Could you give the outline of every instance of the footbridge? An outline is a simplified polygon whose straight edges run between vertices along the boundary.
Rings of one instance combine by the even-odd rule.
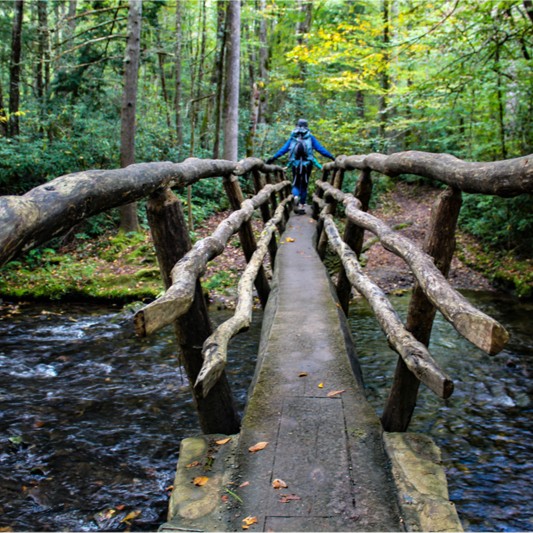
[[[455,229],[463,191],[508,196],[533,192],[533,163],[530,156],[492,163],[467,163],[449,155],[407,152],[391,155],[342,156],[325,166],[316,186],[312,204],[304,215],[293,215],[291,188],[282,168],[251,158],[238,162],[190,159],[180,163],[147,163],[109,171],[89,171],[60,177],[21,196],[0,197],[0,264],[68,229],[93,214],[146,198],[150,226],[166,293],[135,313],[136,334],[145,336],[173,324],[203,433],[183,440],[166,524],[161,524],[161,531],[249,530],[254,531],[449,531],[462,529],[453,505],[449,500],[438,449],[428,437],[407,432],[421,382],[444,400],[453,393],[453,380],[428,351],[432,322],[437,310],[468,340],[491,355],[500,352],[509,337],[505,329],[451,288],[446,279],[453,254]],[[445,186],[434,209],[423,250],[367,212],[372,190],[372,172],[393,176],[414,174],[441,181]],[[380,419],[365,399],[363,377],[345,320],[353,287],[368,300],[392,348],[398,353],[398,364],[389,396]],[[248,264],[240,280],[235,315],[213,331],[200,281],[208,262],[221,253],[237,232]],[[383,291],[370,280],[358,262],[365,230],[373,233],[386,249],[405,259],[416,278],[406,324],[402,323]],[[233,210],[211,236],[191,244],[180,201],[173,190],[206,179],[222,179]],[[265,310],[257,365],[244,417],[240,421],[225,372],[228,345],[234,336],[249,326],[256,296]],[[339,254],[343,265],[334,284],[322,261],[327,251]],[[343,192],[343,176],[352,170],[361,172],[354,192]],[[264,223],[260,236],[255,235],[250,223],[257,210]],[[256,192],[245,200],[239,180],[251,180]],[[267,256],[274,272],[270,279],[264,262]]]

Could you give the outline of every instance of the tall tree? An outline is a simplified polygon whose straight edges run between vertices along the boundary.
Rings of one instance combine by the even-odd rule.
[[[175,94],[174,98],[175,106],[175,123],[178,149],[180,154],[182,153],[183,137],[182,99],[182,49],[183,33],[182,29],[183,9],[183,0],[176,0],[176,8],[175,19],[176,23],[175,38]]]
[[[226,71],[226,97],[224,129],[224,158],[233,161],[237,161],[238,157],[238,123],[239,101],[240,73],[240,38],[241,34],[240,27],[240,0],[229,0],[228,5],[228,24],[227,33],[228,37]]]
[[[121,137],[120,160],[121,168],[135,163],[136,104],[137,100],[138,76],[140,58],[140,46],[142,11],[142,0],[129,0],[128,29],[128,36],[125,55],[124,84],[121,114]],[[136,202],[122,207],[120,211],[121,218],[120,223],[120,229],[125,232],[138,231],[139,227]]]
[[[12,32],[11,59],[10,66],[10,82],[9,105],[9,111],[8,132],[9,136],[14,137],[20,133],[19,111],[20,101],[20,85],[21,63],[22,39],[22,32],[23,10],[24,5],[23,0],[15,0],[14,5],[14,14]]]

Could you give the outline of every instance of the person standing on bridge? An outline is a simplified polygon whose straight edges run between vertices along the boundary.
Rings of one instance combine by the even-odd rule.
[[[335,157],[325,148],[318,141],[309,131],[307,119],[299,119],[289,138],[279,151],[265,162],[270,164],[280,157],[289,152],[289,160],[288,165],[292,170],[293,179],[292,186],[292,193],[295,197],[294,204],[295,202],[294,212],[298,214],[305,213],[304,206],[306,202],[308,185],[313,166],[314,165],[318,168],[322,168],[320,164],[314,156],[313,150],[330,159],[335,161]]]

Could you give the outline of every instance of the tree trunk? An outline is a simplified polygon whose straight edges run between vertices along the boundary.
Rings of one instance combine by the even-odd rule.
[[[128,38],[125,57],[124,85],[121,118],[121,139],[120,162],[121,167],[127,167],[135,162],[135,139],[136,117],[136,107],[139,63],[140,59],[140,45],[142,14],[142,0],[129,0],[128,29]],[[139,231],[136,202],[120,208],[120,230],[126,232]]]
[[[382,142],[384,142],[387,132],[388,112],[387,114],[388,100],[388,93],[390,88],[389,69],[389,62],[390,58],[389,54],[390,34],[390,0],[383,0],[383,9],[382,13],[383,21],[383,59],[382,72],[380,80],[380,84],[382,93],[379,98],[379,132]]]
[[[213,75],[213,81],[216,85],[215,108],[215,115],[214,119],[215,125],[215,137],[213,147],[213,158],[218,160],[220,152],[221,126],[222,124],[222,104],[224,97],[224,73],[225,55],[227,39],[227,22],[228,12],[225,0],[219,0],[217,4],[217,53]]]
[[[40,102],[40,109],[41,123],[44,123],[47,112],[47,96],[50,79],[50,65],[49,42],[48,16],[47,7],[47,1],[43,0],[38,0],[37,6],[38,18],[38,60],[36,82],[37,96]],[[42,125],[41,130],[42,133]]]
[[[175,120],[177,143],[180,156],[183,144],[183,130],[182,107],[182,49],[183,33],[182,29],[183,7],[183,0],[176,0],[176,27],[175,68]]]
[[[10,83],[9,106],[8,136],[13,137],[19,135],[20,131],[19,113],[20,99],[20,83],[21,61],[22,37],[22,30],[23,12],[24,4],[23,0],[15,0],[15,10],[13,22],[12,33],[11,59],[10,64]]]
[[[228,5],[228,34],[229,38],[226,52],[227,56],[226,67],[226,98],[224,128],[224,158],[231,161],[238,161],[238,135],[239,127],[238,123],[239,101],[240,63],[240,0],[229,0]]]

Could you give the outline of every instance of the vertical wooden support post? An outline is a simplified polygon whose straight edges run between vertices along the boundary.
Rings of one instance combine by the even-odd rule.
[[[319,208],[318,204],[314,202],[313,204],[313,208],[312,217],[316,220],[318,220],[319,216]],[[324,182],[328,182],[329,178],[330,170],[326,169],[323,169],[322,174],[322,181]],[[323,190],[319,188],[316,194],[318,198],[322,199],[324,194]]]
[[[276,236],[274,232],[268,244],[269,255],[272,268],[274,267],[275,263],[275,259],[277,251],[277,247]],[[252,173],[254,182],[254,186],[256,194],[257,194],[264,188],[265,184],[265,180],[262,176],[259,171],[255,170]],[[260,207],[263,223],[266,224],[270,219],[272,215],[271,214],[268,203],[263,203]],[[270,196],[275,198],[275,192]]]
[[[462,200],[461,190],[449,188],[441,193],[433,208],[429,230],[424,245],[424,251],[433,257],[436,265],[446,278],[448,275],[455,248],[455,231]],[[408,369],[402,359],[399,357],[393,383],[384,410],[381,420],[385,431],[394,432],[403,432],[407,430],[416,404],[418,390],[420,382]],[[417,282],[415,283],[409,307],[406,327],[414,336],[419,341],[428,346],[436,310],[426,297]]]
[[[195,298],[189,311],[175,322],[176,337],[183,356],[183,363],[189,380],[202,431],[207,434],[217,433],[230,434],[238,433],[240,427],[240,421],[227,378],[224,372],[220,379],[205,398],[197,396],[193,387],[203,362],[202,351],[202,344],[212,332],[205,301],[199,280],[197,281]],[[187,226],[179,198],[169,189],[160,189],[151,196],[147,204],[147,213],[161,274],[166,288],[171,285],[171,270],[175,264],[191,247]]]
[[[355,187],[354,196],[361,201],[361,209],[366,212],[368,210],[373,187],[370,169],[363,169],[360,177]],[[364,234],[364,229],[354,224],[351,220],[347,219],[343,240],[355,253],[359,257],[362,249]],[[348,316],[350,299],[352,287],[346,275],[344,268],[341,263],[341,268],[339,274],[336,289],[339,302],[346,316]]]
[[[223,184],[231,206],[233,210],[240,210],[244,197],[236,176],[231,175],[230,177],[224,177]],[[246,221],[239,230],[239,235],[244,254],[248,263],[256,249],[256,243],[252,228],[251,221]],[[261,266],[255,280],[255,284],[262,307],[265,308],[268,298],[270,290],[269,284],[263,267]]]
[[[326,233],[322,231],[323,224],[320,221],[317,228],[317,232],[319,236],[318,239],[317,251],[320,258],[324,259],[327,250],[327,246],[328,242]],[[344,178],[345,171],[342,169],[338,169],[335,174],[333,180],[333,187],[342,190],[342,186]],[[336,211],[337,201],[331,198],[329,204],[327,207],[327,213],[334,216]]]

